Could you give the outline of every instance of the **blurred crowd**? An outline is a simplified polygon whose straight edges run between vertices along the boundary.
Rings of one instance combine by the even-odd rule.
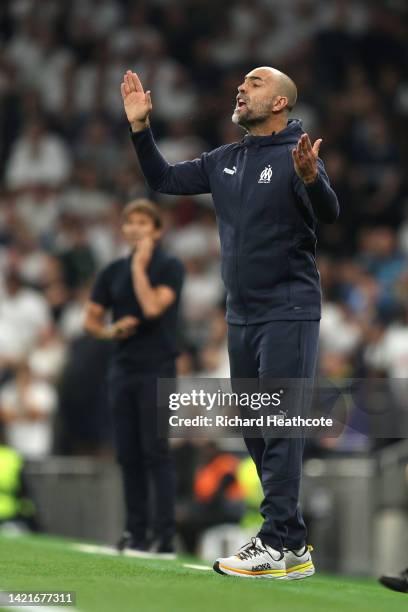
[[[408,202],[406,173],[408,108],[407,5],[402,1],[292,0],[229,0],[219,3],[202,0],[16,0],[2,1],[0,11],[0,413],[7,441],[28,458],[41,458],[52,452],[109,454],[112,440],[104,385],[109,346],[84,336],[82,328],[83,309],[96,271],[125,252],[120,235],[120,211],[133,198],[146,195],[161,203],[165,222],[164,246],[182,259],[187,271],[182,301],[179,372],[184,375],[228,377],[223,287],[220,280],[218,235],[210,196],[184,197],[158,196],[147,191],[130,142],[119,87],[126,68],[134,69],[152,93],[154,134],[164,155],[171,162],[194,158],[205,150],[241,139],[244,133],[230,122],[237,88],[247,70],[259,65],[272,65],[289,74],[299,86],[299,102],[293,113],[313,138],[322,137],[321,155],[341,205],[341,217],[335,225],[320,227],[319,263],[324,294],[319,373],[336,379],[372,376],[408,378]]]

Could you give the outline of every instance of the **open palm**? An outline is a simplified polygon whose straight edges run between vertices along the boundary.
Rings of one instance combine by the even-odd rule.
[[[145,92],[139,78],[136,73],[128,70],[124,76],[121,86],[121,92],[128,121],[132,124],[135,123],[144,123],[152,109],[150,91]]]
[[[298,175],[306,184],[314,181],[318,172],[317,162],[320,146],[323,140],[321,139],[316,140],[312,147],[308,134],[304,133],[300,138],[295,149],[292,150],[292,154],[295,170]]]

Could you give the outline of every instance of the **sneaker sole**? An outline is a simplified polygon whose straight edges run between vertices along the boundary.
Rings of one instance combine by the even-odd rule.
[[[253,572],[249,570],[240,570],[223,565],[219,561],[215,561],[213,568],[216,572],[222,575],[226,575],[235,576],[242,578],[263,579],[268,579],[287,580],[286,570],[264,570],[256,572]]]
[[[305,563],[286,569],[287,580],[297,580],[306,578],[311,576],[315,574],[315,568],[312,561],[310,561]]]

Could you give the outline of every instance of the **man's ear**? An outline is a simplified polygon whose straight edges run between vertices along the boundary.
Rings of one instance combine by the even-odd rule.
[[[273,103],[273,109],[272,107],[273,112],[280,112],[286,108],[288,104],[288,98],[284,96],[276,96],[276,97]]]

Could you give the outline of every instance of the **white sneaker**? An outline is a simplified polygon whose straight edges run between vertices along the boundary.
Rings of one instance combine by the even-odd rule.
[[[215,562],[213,568],[217,573],[247,578],[286,579],[286,572],[284,555],[271,547],[263,543],[259,537],[253,537],[249,543],[240,548],[236,555],[224,558],[218,558]]]
[[[286,568],[287,579],[290,580],[301,579],[309,577],[315,573],[315,569],[313,563],[310,552],[314,549],[312,546],[308,545],[299,550],[292,550],[284,549],[284,556]]]

